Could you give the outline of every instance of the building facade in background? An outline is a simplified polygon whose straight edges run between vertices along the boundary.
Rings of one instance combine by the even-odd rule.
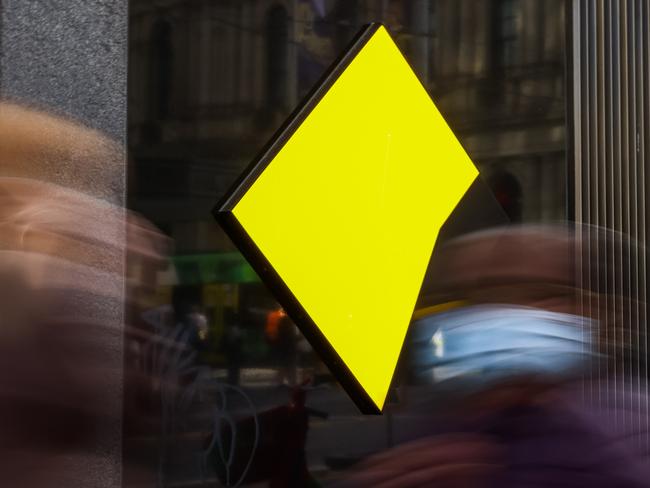
[[[208,316],[211,351],[224,350],[228,315],[234,310],[250,328],[247,359],[265,364],[268,351],[263,335],[264,311],[276,306],[272,297],[215,222],[211,213],[216,203],[345,48],[365,23],[383,21],[513,222],[556,222],[566,218],[565,37],[565,4],[563,0],[227,0],[216,2],[205,0],[130,1],[129,88],[129,207],[152,221],[175,242],[172,270],[161,278],[157,299],[150,307],[172,305],[179,294]],[[225,358],[214,352],[211,361],[218,364]]]
[[[131,7],[130,82],[129,86],[131,173],[129,196],[132,206],[154,220],[176,240],[179,252],[200,252],[233,249],[211,220],[208,210],[239,174],[365,23],[384,21],[473,160],[478,164],[485,179],[510,197],[520,199],[520,218],[528,222],[559,220],[566,216],[565,94],[564,61],[564,2],[560,0],[471,0],[401,1],[299,0],[282,2],[261,0],[210,2],[175,0],[151,2],[133,0]]]

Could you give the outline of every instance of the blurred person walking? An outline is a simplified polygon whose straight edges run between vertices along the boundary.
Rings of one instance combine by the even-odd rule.
[[[2,281],[0,333],[0,468],[3,486],[35,488],[102,485],[95,477],[100,467],[123,462],[111,454],[120,450],[107,446],[107,439],[119,439],[123,416],[121,397],[124,374],[120,351],[124,335],[124,272],[127,259],[141,270],[155,270],[164,261],[161,235],[148,223],[111,202],[112,183],[121,177],[122,148],[98,133],[61,118],[0,101],[0,277]],[[126,287],[134,291],[151,289],[145,274],[127,277]]]
[[[623,356],[603,341],[604,330],[631,326],[617,319],[585,306],[584,295],[607,289],[592,282],[586,283],[576,272],[576,263],[591,265],[595,278],[603,263],[589,252],[613,238],[611,233],[593,230],[578,237],[568,227],[519,227],[481,232],[456,239],[436,251],[432,272],[424,286],[424,310],[410,328],[406,357],[419,395],[411,399],[406,412],[417,416],[421,432],[433,433],[367,458],[335,486],[347,487],[474,486],[497,487],[622,487],[637,488],[650,486],[650,464],[634,435],[647,432],[647,421],[641,412],[605,412],[585,394],[591,371],[604,363],[613,364]],[[612,416],[637,415],[635,420],[627,423],[628,431],[618,430]],[[632,406],[621,401],[627,387],[619,383],[620,392],[609,392],[620,400],[606,405]],[[588,300],[594,307],[606,301]],[[647,405],[647,398],[636,405]],[[633,344],[620,344],[629,349]]]

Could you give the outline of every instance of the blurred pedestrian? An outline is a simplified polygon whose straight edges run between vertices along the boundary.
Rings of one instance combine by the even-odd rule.
[[[606,232],[576,233],[564,226],[519,226],[471,234],[454,240],[437,250],[433,271],[424,287],[423,305],[440,304],[431,307],[412,324],[407,345],[407,362],[419,387],[418,396],[410,399],[411,415],[417,412],[421,438],[368,458],[349,473],[340,486],[350,487],[461,486],[510,487],[621,487],[638,488],[650,486],[649,462],[640,448],[637,435],[648,431],[641,409],[606,413],[588,401],[584,380],[594,368],[610,371],[620,356],[613,344],[603,344],[606,329],[631,327],[623,319],[625,312],[612,317],[595,308],[608,301],[595,299],[592,294],[607,287],[596,285],[602,263],[588,251],[606,246],[614,236]],[[610,405],[633,406],[622,399],[628,387],[619,381],[619,392],[603,391],[603,395],[615,396]],[[576,271],[577,264],[591,267],[593,280],[586,283]],[[632,433],[614,429],[616,415],[635,419],[625,423]],[[630,344],[625,343],[626,357],[630,358]],[[639,399],[638,405],[647,405],[647,399]]]
[[[122,403],[123,379],[134,378],[122,369],[134,363],[122,361],[121,349],[125,335],[133,337],[123,322],[126,260],[154,272],[164,261],[163,239],[152,226],[113,202],[114,182],[122,178],[123,154],[121,147],[98,133],[65,119],[0,101],[0,281],[0,416],[0,470],[3,486],[38,488],[49,486],[92,486],[96,468],[123,462],[107,439],[119,438],[124,413],[128,418],[131,402]],[[129,290],[149,289],[146,276],[128,276]]]

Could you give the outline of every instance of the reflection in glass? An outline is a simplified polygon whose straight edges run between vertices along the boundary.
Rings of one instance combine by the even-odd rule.
[[[210,215],[214,205],[358,31],[368,21],[384,22],[511,220],[524,223],[559,220],[565,218],[565,175],[564,2],[560,0],[369,0],[223,1],[171,0],[162,4],[136,0],[130,1],[129,158],[129,206],[153,222],[175,242],[166,269],[155,273],[151,293],[132,310],[131,320],[147,336],[172,343],[157,364],[177,364],[172,385],[162,388],[143,352],[161,349],[134,340],[127,360],[143,365],[147,385],[128,386],[126,394],[137,407],[137,421],[126,428],[125,458],[146,469],[125,471],[126,486],[143,472],[153,472],[158,483],[224,479],[224,463],[205,458],[216,435],[224,442],[232,438],[232,426],[237,425],[237,453],[252,446],[254,418],[260,423],[259,449],[265,453],[292,421],[294,437],[284,456],[319,479],[328,479],[334,466],[342,467],[371,451],[414,436],[413,428],[395,428],[389,415],[373,421],[361,419],[293,324],[283,318],[278,305]],[[287,481],[287,462],[251,467],[249,479]],[[173,429],[167,431],[162,424],[162,390],[173,412]],[[313,419],[310,409],[328,413],[336,422]],[[233,460],[232,469],[241,473],[247,458]],[[304,405],[289,416],[285,407],[304,401]],[[388,410],[399,408],[399,395],[395,395]],[[311,383],[296,391],[289,387],[307,380]]]

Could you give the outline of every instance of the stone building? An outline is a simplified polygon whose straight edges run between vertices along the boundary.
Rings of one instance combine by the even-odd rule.
[[[440,109],[487,180],[514,193],[505,197],[519,199],[523,221],[559,220],[566,216],[565,90],[564,65],[565,12],[562,0],[365,0],[243,0],[219,1],[161,0],[155,1],[131,1],[129,94],[130,206],[144,213],[175,238],[179,252],[230,250],[230,245],[212,221],[209,212],[219,195],[223,193],[361,27],[372,20],[385,22]]]

